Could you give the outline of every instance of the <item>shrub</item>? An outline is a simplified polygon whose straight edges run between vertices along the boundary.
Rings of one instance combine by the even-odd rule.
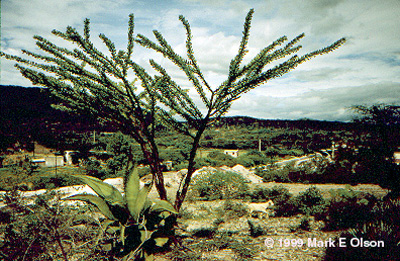
[[[101,161],[98,160],[94,158],[90,158],[90,159],[83,161],[83,168],[86,175],[92,176],[100,179],[104,179],[107,174],[106,170],[101,166]]]
[[[323,213],[325,210],[325,205],[326,207],[325,201],[319,189],[318,189],[314,186],[312,186],[305,191],[299,194],[295,199],[298,209],[299,212],[306,215],[314,215]]]
[[[310,231],[311,227],[310,226],[310,218],[308,217],[303,217],[300,221],[300,223],[298,227],[299,229],[303,230]]]
[[[285,188],[282,186],[275,186],[273,187],[272,187],[270,192],[269,197],[274,203],[275,215],[278,216],[289,216],[294,215],[296,207],[295,206],[292,195],[287,188]]]
[[[319,215],[325,211],[325,201],[322,196],[319,190],[314,186],[313,186],[308,189],[297,196],[293,197],[287,192],[278,197],[274,202],[275,206],[275,214],[278,216],[292,216],[297,214],[314,215]]]
[[[355,257],[360,260],[398,260],[400,253],[400,219],[399,215],[400,211],[400,199],[396,200],[390,200],[383,202],[378,202],[368,214],[371,214],[372,220],[356,228],[350,230],[341,234],[339,237],[346,238],[346,242],[349,244],[350,240],[356,237],[366,240],[382,241],[385,247],[354,247],[338,248],[340,247],[326,249],[325,258],[324,260],[354,260]]]
[[[249,188],[244,177],[238,173],[232,172],[228,172],[216,171],[214,172],[208,171],[199,174],[193,178],[191,190],[195,192],[198,196],[207,200],[223,199],[227,199],[240,197],[249,190]]]
[[[223,214],[224,215],[230,218],[240,217],[245,216],[248,212],[248,208],[245,204],[238,202],[233,202],[229,200],[226,200],[223,204],[220,210]]]
[[[227,155],[222,152],[218,151],[214,151],[207,155],[206,161],[209,163],[210,166],[225,166],[232,167],[237,164],[235,158],[231,156]]]
[[[259,170],[255,173],[263,178],[264,182],[271,182],[273,181],[278,182],[282,182],[286,183],[287,182],[291,182],[289,175],[294,169],[293,165],[290,165],[290,164],[283,167],[273,166],[265,170]]]
[[[253,189],[253,190],[249,192],[247,196],[249,197],[252,202],[256,202],[265,201],[268,199],[270,199],[270,196],[272,192],[272,190],[268,188],[258,186]]]
[[[298,208],[298,204],[294,197],[290,197],[288,200],[284,201],[283,200],[278,202],[279,203],[275,204],[275,215],[278,216],[282,216],[287,217],[295,215],[299,213]]]
[[[340,189],[335,191],[331,191],[332,197],[328,205],[326,213],[321,217],[325,222],[325,229],[330,230],[337,230],[350,228],[354,228],[367,222],[372,220],[371,210],[377,201],[377,199],[370,194],[364,195],[356,192],[351,189],[347,188],[348,189]]]
[[[6,206],[0,209],[0,234],[2,234],[2,239],[0,243],[0,260],[66,260],[75,256],[90,253],[95,246],[90,239],[97,233],[98,227],[95,220],[89,215],[87,216],[85,230],[80,232],[72,225],[71,220],[79,212],[72,207],[61,206],[57,194],[51,193],[46,193],[35,197],[33,203],[28,206],[23,198],[15,191],[11,191],[6,194],[3,199]],[[74,247],[77,242],[86,242],[79,249]]]
[[[250,220],[248,220],[249,228],[250,232],[250,236],[253,237],[258,237],[266,234],[268,232],[264,230],[261,225],[257,225],[253,222]]]

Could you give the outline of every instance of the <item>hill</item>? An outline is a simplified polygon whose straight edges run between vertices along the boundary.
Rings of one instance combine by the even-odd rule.
[[[51,147],[63,142],[62,136],[64,136],[68,133],[82,133],[99,127],[95,122],[85,115],[73,115],[53,108],[50,104],[57,104],[57,100],[49,95],[49,91],[44,88],[28,88],[17,86],[0,86],[0,116],[0,152],[8,148],[16,145],[29,150],[31,145],[31,141],[34,140]]]
[[[52,148],[56,147],[65,149],[69,142],[71,147],[74,140],[82,139],[75,134],[86,133],[93,130],[104,131],[113,131],[110,127],[104,127],[86,115],[74,115],[54,109],[51,105],[58,103],[57,99],[51,96],[46,88],[29,88],[17,86],[0,86],[0,125],[0,152],[4,150],[18,142],[23,148],[28,148],[33,140],[37,141]],[[351,123],[320,121],[307,119],[295,120],[274,120],[258,119],[245,116],[236,116],[234,117],[224,117],[213,124],[202,142],[202,146],[206,147],[229,148],[257,148],[258,138],[267,141],[266,145],[279,144],[285,146],[293,147],[292,143],[297,142],[297,144],[304,143],[305,137],[312,132],[324,132],[324,138],[318,138],[325,141],[319,147],[329,146],[332,133],[340,131],[348,131],[352,129]],[[315,139],[307,139],[306,143],[315,142]],[[169,139],[167,134],[164,140]],[[301,148],[307,146],[303,144]]]

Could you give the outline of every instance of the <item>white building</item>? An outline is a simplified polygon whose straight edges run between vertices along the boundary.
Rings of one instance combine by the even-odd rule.
[[[237,158],[239,155],[239,150],[224,150],[224,154],[227,155],[231,156],[235,158]]]

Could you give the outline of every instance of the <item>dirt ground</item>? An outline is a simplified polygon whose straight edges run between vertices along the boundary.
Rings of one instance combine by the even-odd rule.
[[[302,215],[298,215],[294,217],[269,217],[265,219],[254,218],[248,214],[244,216],[231,219],[225,219],[223,223],[218,225],[218,230],[217,235],[229,230],[232,234],[228,237],[217,239],[214,237],[207,238],[190,236],[189,232],[186,236],[185,231],[199,227],[203,227],[214,223],[219,218],[215,211],[223,204],[223,200],[217,200],[215,201],[185,201],[182,210],[187,214],[179,220],[184,231],[180,233],[183,235],[182,245],[187,247],[178,251],[173,254],[171,252],[163,254],[158,254],[154,259],[158,261],[175,260],[323,260],[325,249],[325,242],[334,241],[341,231],[328,232],[322,230],[323,225],[323,221],[316,221],[310,217],[310,230],[303,230],[299,228],[301,222],[306,217]],[[279,183],[271,182],[256,185],[270,188],[277,185],[285,186],[294,196],[314,185],[320,190],[325,198],[331,197],[329,191],[333,189],[345,188],[350,185],[340,184],[321,184]],[[366,184],[360,184],[351,187],[354,191],[367,192],[381,198],[386,195],[388,191],[376,185]],[[244,257],[240,255],[240,250],[233,250],[229,247],[225,248],[218,247],[216,241],[220,242],[221,240],[225,240],[227,244],[234,242],[238,243],[243,250],[248,249],[252,251],[252,256]],[[256,237],[250,237],[248,219],[265,229],[266,234]],[[212,246],[200,248],[197,246],[207,244]],[[266,246],[272,242],[273,246]]]

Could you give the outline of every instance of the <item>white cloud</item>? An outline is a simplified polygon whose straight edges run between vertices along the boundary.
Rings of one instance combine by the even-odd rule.
[[[179,54],[185,55],[185,31],[178,17],[181,13],[188,19],[192,27],[194,50],[199,63],[210,83],[215,86],[225,80],[230,60],[235,57],[242,34],[244,17],[250,8],[255,8],[249,44],[248,61],[261,49],[284,34],[290,39],[305,31],[306,36],[301,43],[304,47],[300,55],[327,46],[343,36],[347,38],[346,44],[334,52],[314,59],[301,65],[294,71],[278,79],[273,80],[247,94],[233,106],[229,115],[247,115],[265,118],[285,118],[292,119],[304,117],[320,119],[348,119],[349,115],[345,107],[350,105],[380,102],[394,102],[400,98],[396,92],[400,85],[400,36],[398,15],[400,10],[400,2],[396,0],[379,1],[369,0],[337,0],[305,1],[299,2],[291,0],[273,1],[234,1],[218,0],[208,1],[192,0],[180,1],[176,0],[162,1],[127,0],[111,1],[90,0],[86,1],[72,0],[32,1],[15,0],[2,2],[2,51],[12,54],[20,54],[20,49],[37,50],[31,37],[36,34],[49,37],[52,29],[64,30],[67,25],[71,25],[81,30],[84,18],[90,17],[93,38],[95,43],[100,45],[101,50],[107,50],[96,37],[99,32],[103,32],[116,42],[117,48],[125,48],[128,14],[135,12],[136,33],[141,33],[153,39],[152,30],[159,30]],[[167,68],[180,84],[187,85],[184,74],[163,57],[136,45],[133,58],[149,70],[148,59],[153,58]],[[13,62],[1,60],[1,83],[28,86],[32,85],[20,76],[13,66]]]

